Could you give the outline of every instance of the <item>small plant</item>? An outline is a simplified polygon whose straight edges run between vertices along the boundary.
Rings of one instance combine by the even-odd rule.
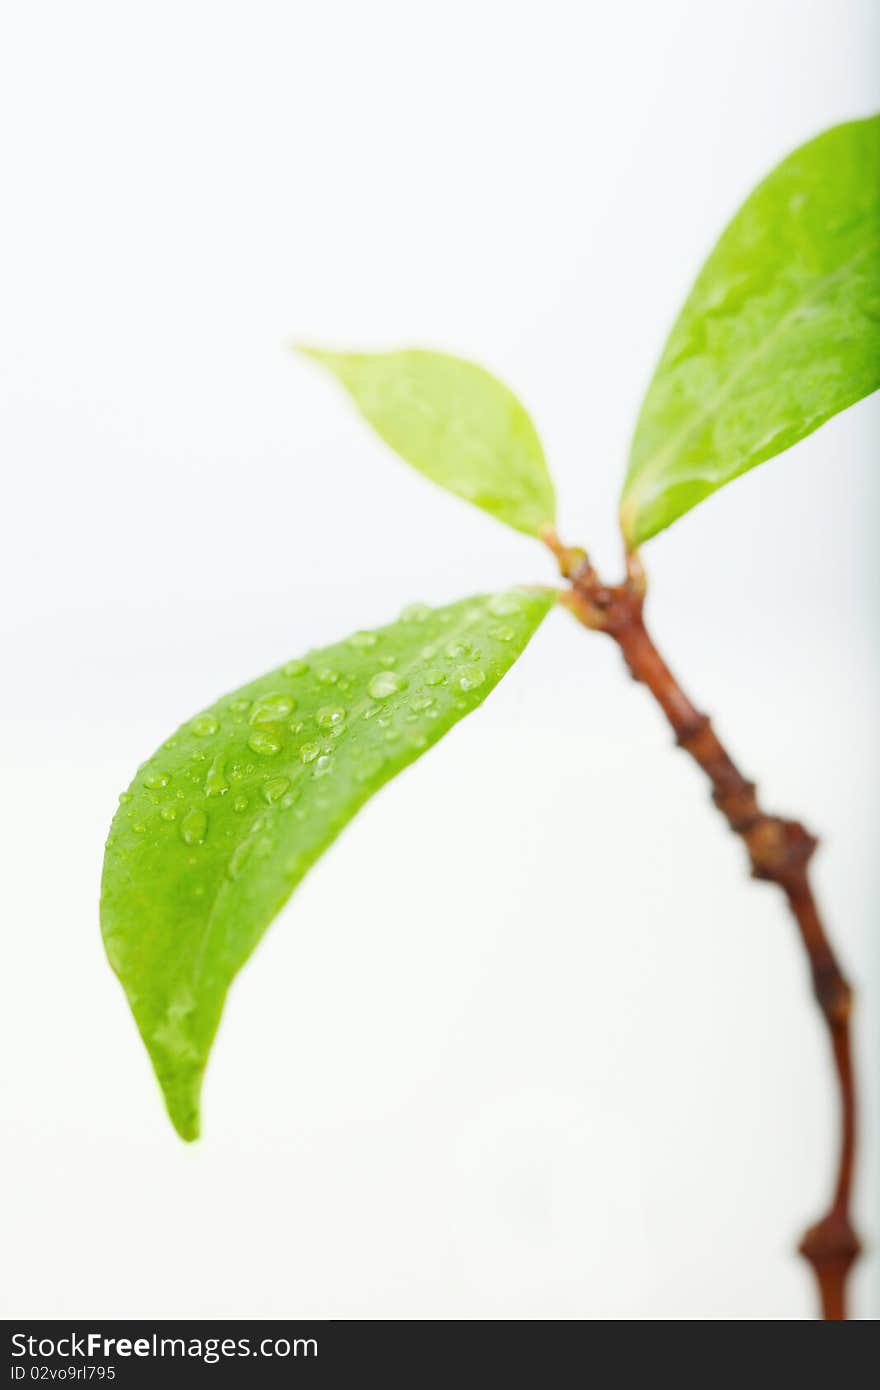
[[[221,698],[182,725],[140,769],[121,799],[106,845],[101,900],[102,929],[109,961],[122,982],[177,1131],[186,1141],[198,1137],[201,1082],[230,984],[305,873],[370,797],[486,699],[553,607],[560,603],[585,627],[617,642],[632,675],[652,692],[684,749],[710,778],[714,802],[745,845],[753,875],[781,887],[807,952],[817,999],[830,1033],[840,1095],[841,1139],[837,1180],[830,1208],[799,1246],[817,1273],[825,1318],[844,1318],[846,1278],[860,1247],[849,1214],[855,1131],[855,1095],[849,1038],[850,990],[829,944],[807,874],[816,841],[799,822],[765,812],[704,715],[690,702],[653,643],[644,621],[645,579],[638,548],[721,486],[794,444],[835,414],[880,387],[880,116],[835,127],[797,149],[758,186],[734,217],[704,265],[670,335],[639,415],[619,508],[627,569],[621,583],[603,583],[583,550],[568,547],[556,537],[554,489],[537,433],[523,406],[497,379],[465,360],[419,350],[373,355],[305,350],[338,378],[380,436],[419,472],[498,519],[550,546],[566,584],[562,590],[528,587],[458,600],[442,608],[413,605],[387,626],[309,652]]]

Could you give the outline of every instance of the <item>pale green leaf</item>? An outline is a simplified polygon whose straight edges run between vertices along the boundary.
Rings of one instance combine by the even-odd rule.
[[[621,523],[627,541],[632,547],[648,539],[726,483],[794,444],[838,412],[880,387],[880,116],[834,127],[793,152],[755,190],[730,223],[705,264],[670,335],[640,413],[621,502]]]
[[[390,625],[308,654],[229,694],[182,726],[140,769],[121,801],[106,844],[100,916],[107,954],[124,987],[177,1130],[186,1140],[197,1137],[202,1077],[230,983],[305,873],[365,802],[482,701],[512,665],[556,599],[553,591],[514,590],[433,609],[415,605]]]
[[[426,477],[520,531],[534,535],[555,519],[555,494],[539,439],[526,410],[507,387],[480,367],[456,357],[419,350],[374,354],[345,354],[303,347],[302,351],[329,369],[348,390],[360,411],[386,443]]]

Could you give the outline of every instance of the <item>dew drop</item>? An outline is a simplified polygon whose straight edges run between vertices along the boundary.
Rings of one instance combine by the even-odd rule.
[[[177,810],[175,806],[171,805],[167,805],[160,810],[160,815],[163,820],[167,822],[173,822],[177,816]]]
[[[251,725],[259,725],[279,721],[289,717],[295,706],[295,702],[290,696],[280,693],[270,693],[258,700],[248,720]]]
[[[265,756],[270,756],[278,753],[281,745],[278,739],[273,735],[267,732],[259,730],[252,734],[248,741],[248,747],[255,753]]]
[[[227,792],[229,788],[225,770],[225,759],[223,754],[217,754],[206,775],[204,791],[207,797],[221,796]]]
[[[345,710],[338,706],[326,706],[318,710],[316,717],[316,722],[321,728],[330,729],[334,728],[342,723],[345,718]]]
[[[375,633],[366,630],[353,633],[348,640],[349,645],[358,649],[369,649],[376,645],[377,637]]]
[[[152,790],[164,788],[168,785],[170,778],[168,774],[163,772],[154,772],[147,775],[144,779],[144,786]]]
[[[479,654],[474,652],[470,643],[461,639],[456,639],[447,643],[444,649],[447,656],[454,659],[458,659]]]
[[[294,678],[305,674],[309,669],[308,663],[300,659],[295,659],[285,664],[282,668],[282,674],[288,678]]]
[[[278,777],[267,780],[263,788],[263,794],[266,800],[269,804],[273,804],[281,799],[289,789],[291,784],[287,777]]]
[[[132,825],[132,830],[137,834],[142,834],[146,833],[147,828],[144,823],[139,822]]]
[[[321,751],[319,743],[307,743],[302,745],[299,751],[299,756],[302,763],[307,764],[312,762],[319,757]]]
[[[426,694],[411,698],[409,703],[412,710],[418,713],[423,712],[431,707],[434,703],[434,698]]]
[[[313,771],[313,776],[317,778],[328,775],[332,770],[333,759],[331,754],[323,754],[317,758]]]
[[[455,684],[458,689],[464,691],[471,691],[482,685],[486,679],[485,672],[479,667],[472,664],[460,667],[455,678]]]
[[[219,725],[217,719],[212,715],[206,714],[199,716],[193,720],[190,727],[192,732],[198,737],[208,737],[214,735],[218,731]]]
[[[499,624],[489,629],[489,635],[496,640],[506,643],[512,641],[516,634],[514,628],[505,624]]]
[[[125,791],[120,794],[118,799],[120,804],[126,804],[131,802],[133,798],[132,793],[128,791]]]
[[[234,880],[239,877],[252,853],[253,845],[253,840],[249,838],[241,842],[232,853],[227,868],[228,876]]]
[[[384,758],[377,753],[362,758],[356,763],[353,771],[355,779],[361,784],[373,779],[381,770],[384,764]]]
[[[239,714],[244,713],[250,707],[251,701],[245,698],[237,698],[231,702],[229,707],[231,712]]]
[[[521,611],[521,601],[514,593],[501,593],[491,597],[488,602],[488,609],[493,615],[502,617],[517,614]]]
[[[316,673],[317,680],[324,685],[334,684],[338,681],[339,677],[338,673],[330,667],[322,667]]]
[[[444,672],[437,668],[432,668],[425,673],[424,678],[425,684],[430,687],[435,687],[444,684],[446,680],[446,676]]]
[[[425,620],[430,614],[431,610],[425,603],[412,603],[403,608],[400,614],[400,620],[407,622],[420,622]]]
[[[208,821],[206,813],[200,807],[191,807],[185,814],[180,823],[180,835],[185,844],[192,846],[202,844],[206,837]]]
[[[233,810],[239,813],[244,812],[247,808],[249,803],[247,798],[243,796],[236,796],[232,804],[233,804]]]
[[[370,696],[375,699],[385,699],[405,689],[406,681],[393,671],[380,671],[370,679],[367,689]]]

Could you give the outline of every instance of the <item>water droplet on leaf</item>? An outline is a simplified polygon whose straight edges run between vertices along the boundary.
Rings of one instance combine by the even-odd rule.
[[[185,844],[192,846],[200,844],[204,842],[207,832],[208,819],[206,813],[200,807],[192,807],[186,812],[180,823],[180,835]]]
[[[270,693],[258,700],[250,716],[249,723],[253,725],[260,725],[285,719],[292,713],[296,703],[289,695],[278,693]]]
[[[488,603],[488,609],[494,616],[511,616],[521,611],[521,600],[515,595],[511,593],[502,593],[491,597]]]
[[[229,877],[234,880],[239,877],[252,853],[253,845],[253,840],[249,838],[243,841],[237,846],[229,860],[227,871]]]
[[[477,688],[483,684],[486,678],[485,673],[480,667],[472,665],[461,666],[456,674],[455,684],[461,691],[469,691]]]
[[[205,794],[209,797],[222,795],[229,790],[225,772],[225,758],[223,754],[217,754],[206,775],[205,784]]]
[[[318,710],[316,717],[316,721],[319,726],[326,729],[330,729],[342,723],[345,718],[345,710],[338,706],[326,706]]]
[[[267,780],[263,788],[263,793],[265,798],[269,804],[273,804],[281,799],[289,789],[291,784],[287,777],[278,777]]]
[[[412,603],[403,608],[400,614],[400,619],[403,621],[420,622],[425,620],[429,615],[431,611],[429,607],[423,603]]]
[[[281,746],[280,742],[274,735],[267,732],[259,730],[252,734],[248,741],[248,746],[253,752],[263,756],[270,756],[278,753]]]
[[[373,753],[365,756],[358,760],[354,767],[354,778],[361,783],[371,780],[380,772],[385,762],[381,754]]]
[[[381,671],[374,675],[369,681],[367,689],[370,696],[375,699],[385,699],[405,689],[407,681],[392,671]]]

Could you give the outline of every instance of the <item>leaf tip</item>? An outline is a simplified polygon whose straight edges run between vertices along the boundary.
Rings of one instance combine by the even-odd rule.
[[[344,362],[346,355],[311,344],[292,339],[289,344],[290,350],[299,355],[307,358],[332,371],[338,372],[340,365]]]
[[[295,339],[291,339],[288,343],[289,350],[300,355],[320,360],[323,354],[322,350],[311,344]]]
[[[164,1080],[160,1079],[168,1115],[177,1134],[185,1143],[192,1143],[201,1137],[200,1097],[202,1078],[202,1070],[187,1076],[176,1076],[172,1079]]]
[[[181,1140],[188,1144],[195,1142],[200,1138],[201,1134],[200,1118],[198,1112],[182,1115],[176,1115],[169,1109],[169,1113],[173,1127]]]

